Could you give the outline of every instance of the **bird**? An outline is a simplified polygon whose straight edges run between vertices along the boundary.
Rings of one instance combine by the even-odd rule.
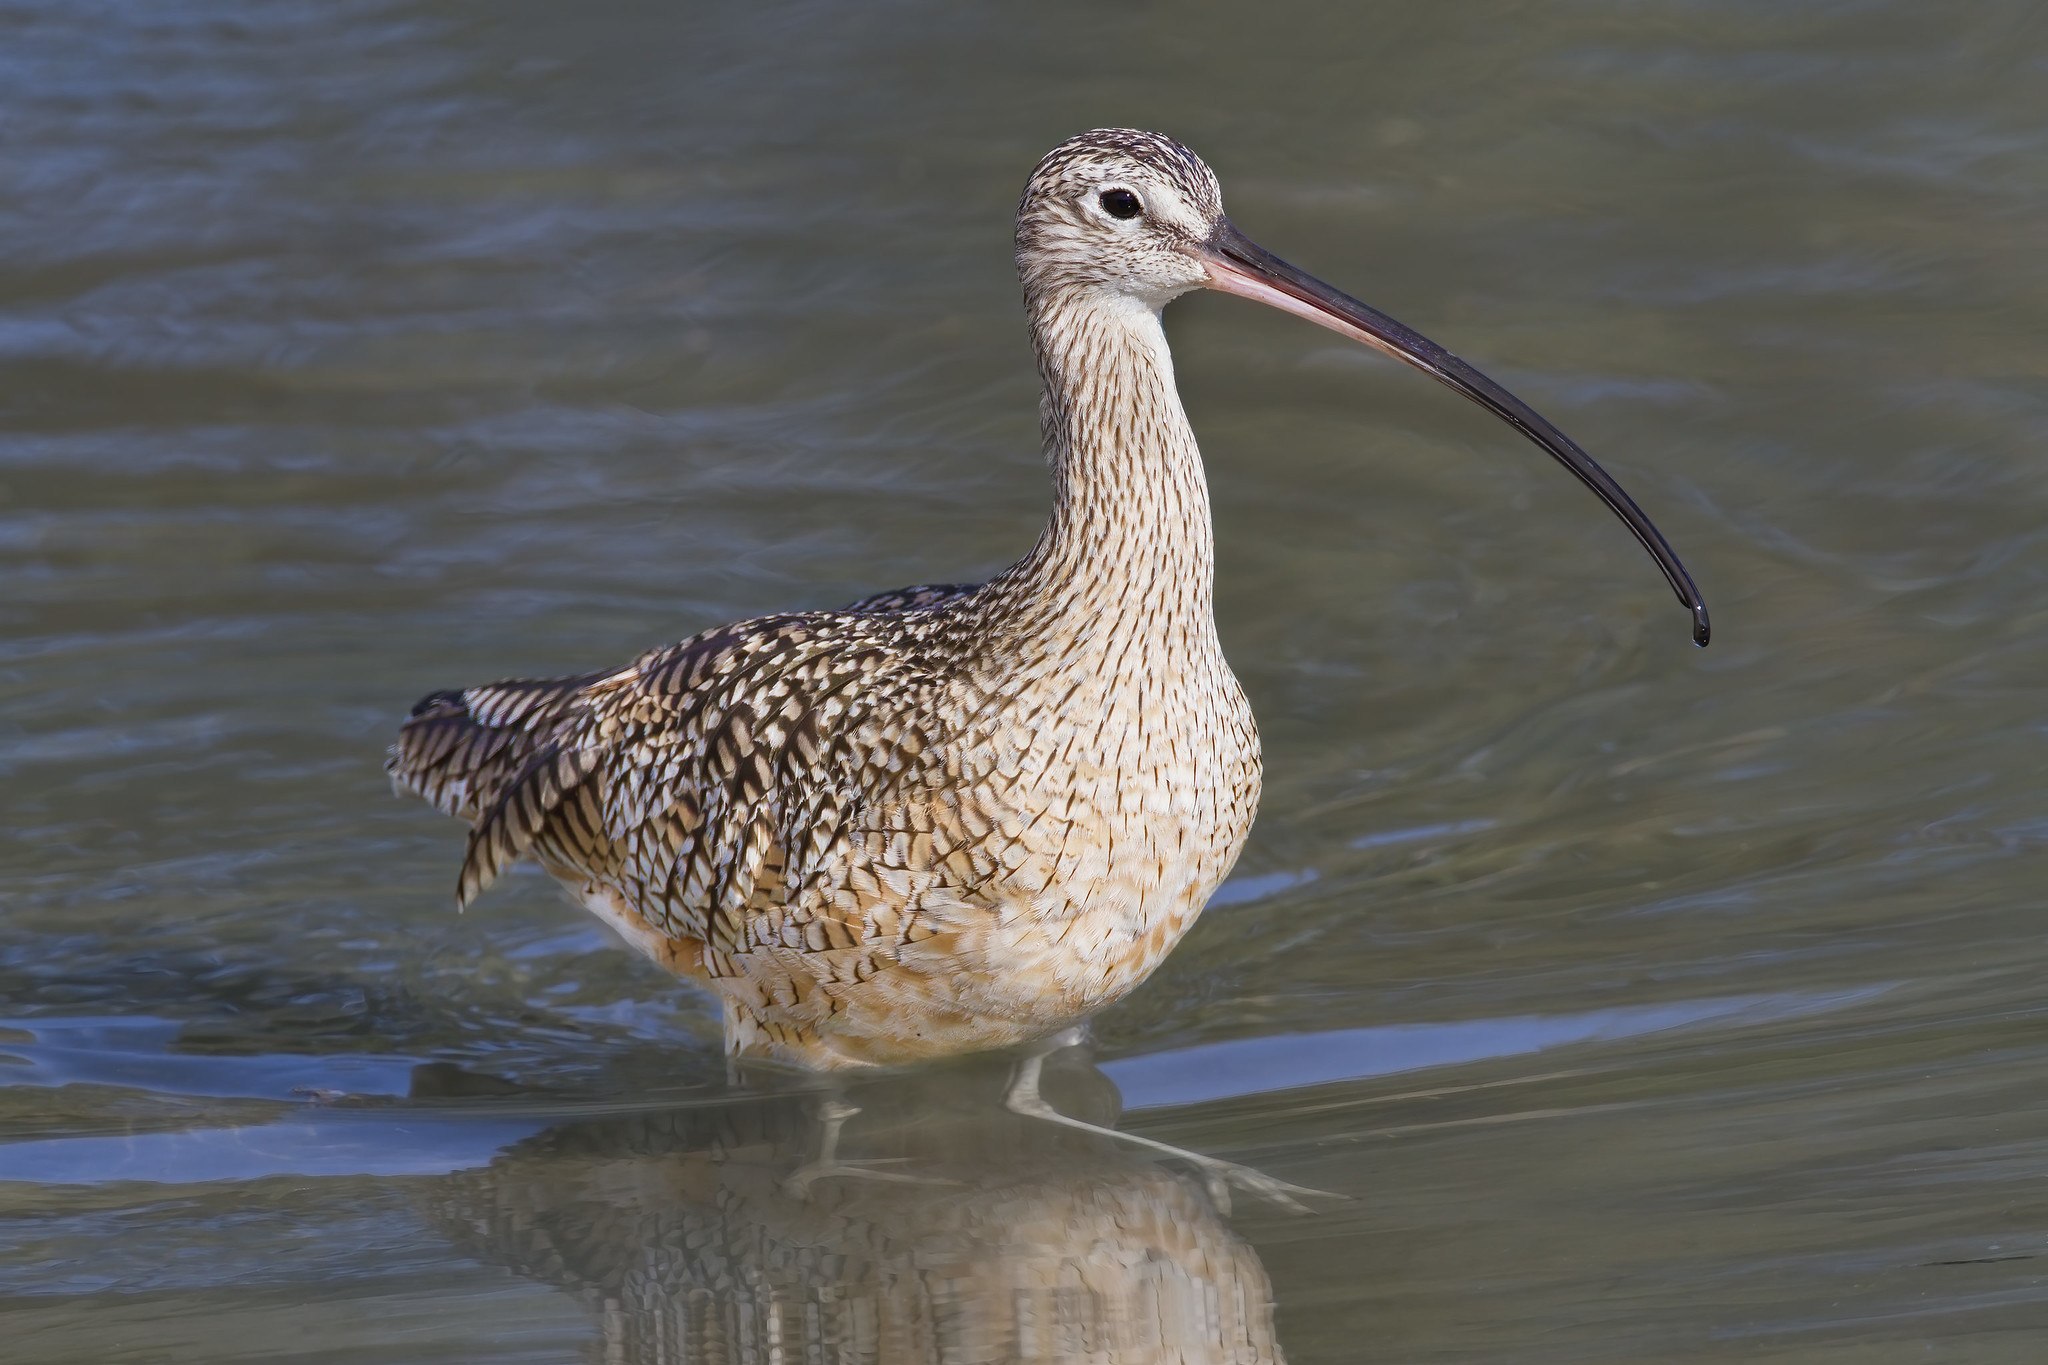
[[[1213,532],[1204,464],[1179,396],[1160,313],[1171,300],[1206,287],[1303,317],[1417,368],[1516,427],[1598,495],[1650,553],[1707,643],[1708,609],[1674,550],[1627,493],[1576,444],[1521,400],[1439,345],[1258,247],[1225,215],[1216,174],[1186,146],[1158,133],[1108,127],[1060,142],[1031,171],[1016,214],[1015,253],[1041,386],[1040,423],[1055,496],[1049,521],[1026,555],[984,582],[898,588],[834,610],[796,610],[714,627],[610,670],[433,692],[412,708],[386,764],[396,786],[471,824],[456,891],[465,907],[517,860],[530,857],[635,948],[718,999],[727,1054],[824,1073],[1024,1046],[1012,1108],[1065,1122],[1037,1093],[1038,1060],[1144,981],[1179,941],[1234,865],[1251,829],[1263,778],[1255,717],[1219,643],[1213,607]]]

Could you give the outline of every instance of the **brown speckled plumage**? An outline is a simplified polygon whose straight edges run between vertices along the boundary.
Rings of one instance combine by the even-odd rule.
[[[608,673],[436,692],[415,709],[390,757],[394,781],[473,825],[458,887],[465,905],[519,857],[531,856],[656,961],[710,986],[723,1001],[729,1049],[819,1067],[895,1062],[1029,1041],[1126,995],[1157,966],[1229,871],[1251,827],[1261,774],[1253,717],[1216,641],[1211,602],[1212,546],[1205,474],[1175,388],[1157,308],[1201,279],[1181,249],[1221,213],[1214,177],[1192,153],[1158,136],[1108,129],[1069,140],[1034,171],[1019,212],[1018,255],[1044,386],[1043,424],[1058,496],[1050,524],[1027,557],[982,586],[909,588],[836,610],[781,614],[718,627]],[[1092,207],[1103,184],[1138,188],[1149,204],[1142,241]]]

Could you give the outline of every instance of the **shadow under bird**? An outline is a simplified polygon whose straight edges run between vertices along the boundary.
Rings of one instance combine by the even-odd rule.
[[[729,1053],[829,1071],[1034,1043],[1010,1097],[1017,1110],[1067,1123],[1037,1095],[1038,1057],[1155,970],[1232,868],[1253,822],[1262,773],[1255,719],[1218,643],[1212,608],[1213,547],[1206,474],[1176,388],[1160,310],[1199,287],[1237,294],[1303,317],[1418,368],[1509,422],[1597,493],[1653,556],[1707,643],[1708,611],[1675,553],[1634,501],[1573,442],[1526,404],[1435,343],[1260,249],[1225,216],[1214,173],[1188,149],[1159,134],[1106,128],[1062,142],[1031,173],[1017,214],[1016,256],[1043,386],[1042,425],[1056,493],[1051,519],[1028,555],[983,584],[903,588],[832,610],[772,615],[718,627],[609,671],[436,692],[417,704],[388,760],[395,783],[472,824],[457,894],[465,906],[515,860],[531,856],[592,911],[658,963],[717,994]]]

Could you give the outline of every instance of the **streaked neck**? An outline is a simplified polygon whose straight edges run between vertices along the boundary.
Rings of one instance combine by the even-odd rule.
[[[1032,552],[1011,571],[1050,608],[1137,629],[1194,634],[1213,642],[1213,537],[1206,477],[1196,442],[1175,388],[1172,360],[1157,312],[1134,301],[1091,295],[1055,295],[1026,299],[1043,385],[1042,426],[1056,491],[1053,515]]]

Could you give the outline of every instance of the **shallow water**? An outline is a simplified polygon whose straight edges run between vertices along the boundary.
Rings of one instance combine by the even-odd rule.
[[[2048,1033],[2042,1005],[2048,581],[2048,32],[2030,4],[1646,3],[1294,6],[605,5],[198,1],[0,6],[0,1289],[9,1362],[771,1360],[985,1360],[2026,1362],[2048,1357]],[[1078,127],[1157,125],[1208,156],[1247,232],[1479,362],[1580,438],[1659,519],[1715,607],[1716,643],[1699,653],[1651,565],[1591,498],[1512,434],[1423,380],[1296,322],[1213,297],[1176,306],[1168,325],[1217,496],[1219,626],[1266,735],[1267,796],[1238,875],[1154,980],[1098,1023],[1097,1063],[1055,1069],[1067,1107],[1350,1198],[1299,1218],[1239,1196],[1226,1217],[1185,1167],[1003,1120],[986,1069],[964,1066],[863,1091],[847,1148],[925,1183],[823,1182],[809,1204],[780,1192],[815,1140],[812,1096],[727,1094],[711,1014],[527,874],[455,917],[456,829],[385,791],[380,750],[411,699],[443,685],[600,665],[728,617],[994,569],[1028,545],[1048,502],[1007,237],[1017,187],[1041,150]]]

